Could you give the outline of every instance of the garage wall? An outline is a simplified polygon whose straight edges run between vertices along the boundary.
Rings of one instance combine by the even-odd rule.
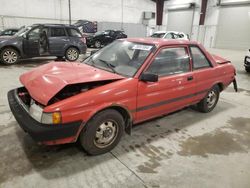
[[[216,47],[218,48],[239,49],[248,49],[250,45],[250,33],[249,35],[250,27],[250,6],[248,5],[246,6],[231,6],[221,7],[220,9],[218,26],[217,30],[216,43]]]
[[[68,0],[1,0],[0,11],[0,29],[11,27],[18,27],[24,25],[29,25],[35,23],[67,23],[68,17]],[[155,3],[150,0],[141,0],[137,1],[131,0],[111,0],[107,1],[99,0],[71,0],[72,20],[86,19],[94,21],[103,22],[131,23],[136,24],[142,24],[143,11],[151,11],[155,12]]]
[[[125,32],[128,36],[129,37],[146,37],[147,35],[147,28],[146,26],[142,24],[128,23],[123,23],[123,24],[115,22],[99,22],[98,25],[98,30],[100,31],[108,29],[120,30],[121,28],[122,27]]]
[[[187,34],[189,34],[190,37],[192,32],[193,18],[193,13],[194,15],[193,9],[187,9],[189,10],[184,10],[168,11],[168,17],[167,28],[168,30],[179,31],[183,32]]]

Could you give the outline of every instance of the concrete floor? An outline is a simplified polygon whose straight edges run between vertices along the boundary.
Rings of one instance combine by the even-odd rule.
[[[9,109],[7,99],[7,93],[10,89],[20,86],[18,78],[21,74],[37,66],[50,61],[45,59],[29,60],[13,66],[0,66],[0,168],[0,187],[8,187],[13,188],[18,187],[34,187],[38,188],[51,187],[135,187],[189,187],[196,188],[250,187],[250,110],[250,75],[244,71],[243,65],[244,51],[234,51],[210,49],[210,51],[231,59],[233,64],[237,67],[239,92],[235,93],[231,87],[222,93],[219,103],[212,113],[204,114],[188,109],[138,125],[133,128],[132,136],[124,135],[121,142],[112,152],[99,156],[87,156],[78,144],[73,144],[49,147],[37,145],[17,124]]]

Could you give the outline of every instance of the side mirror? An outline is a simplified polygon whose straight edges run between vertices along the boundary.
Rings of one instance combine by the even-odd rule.
[[[25,33],[22,37],[27,40],[28,40],[28,35],[26,34]]]
[[[150,73],[142,73],[139,78],[140,81],[149,82],[157,82],[158,80],[158,75],[157,75]]]
[[[92,55],[99,51],[100,50],[92,50],[90,53],[90,55]]]

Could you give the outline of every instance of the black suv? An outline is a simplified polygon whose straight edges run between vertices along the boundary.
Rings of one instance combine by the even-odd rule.
[[[123,38],[127,38],[127,36],[123,31],[117,30],[107,30],[103,31],[95,33],[95,35],[91,36],[89,36],[86,38],[87,42],[87,46],[89,47],[93,46],[97,48],[99,48],[103,45],[106,45],[112,42],[117,39]]]
[[[26,58],[46,56],[56,56],[59,58],[65,57],[68,61],[74,61],[78,59],[79,55],[86,53],[86,40],[75,26],[59,24],[36,24],[31,26],[24,28],[17,33],[11,37],[0,37],[0,61],[6,64],[13,64],[18,62],[19,58]]]

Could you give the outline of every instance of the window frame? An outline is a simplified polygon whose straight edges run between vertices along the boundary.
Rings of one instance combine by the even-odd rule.
[[[49,27],[49,37],[55,38],[58,37],[68,37],[68,34],[66,29],[64,28],[66,27]],[[56,29],[54,28],[58,29],[56,28],[63,29],[65,34],[64,36],[52,36],[52,29]]]
[[[166,77],[176,76],[177,75],[189,73],[193,71],[192,63],[190,53],[189,49],[190,50],[188,45],[172,45],[170,46],[164,46],[160,48],[159,48],[150,61],[143,71],[140,73],[142,74],[146,72],[147,72],[147,71],[150,66],[154,61],[157,56],[161,51],[165,49],[178,48],[183,48],[185,50],[186,54],[188,57],[189,67],[189,71],[185,72],[178,73],[172,74],[162,75],[158,75],[159,78]]]
[[[203,51],[198,45],[189,45],[189,46],[188,48],[191,59],[192,69],[192,71],[200,70],[202,69],[213,68],[213,65],[207,56]],[[196,68],[194,66],[193,58],[193,54],[191,48],[191,47],[195,47],[198,48],[201,53],[206,59],[209,64],[209,66]]]

